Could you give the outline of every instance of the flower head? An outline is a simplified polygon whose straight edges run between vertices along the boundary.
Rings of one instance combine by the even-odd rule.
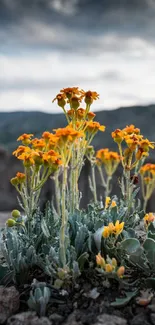
[[[120,144],[124,139],[124,132],[122,130],[118,129],[114,130],[116,131],[113,131],[111,135],[112,135],[112,137],[116,143]]]
[[[81,96],[83,96],[86,104],[91,105],[95,99],[96,100],[99,99],[99,94],[95,91],[90,91],[90,90],[86,92]]]
[[[151,222],[152,223],[155,219],[155,215],[152,213],[147,213],[146,215],[145,213],[144,219],[144,223],[146,227],[147,228]]]
[[[105,259],[102,257],[100,253],[98,253],[98,255],[96,257],[96,261],[97,265],[101,267],[102,268],[104,268],[106,264]]]
[[[17,141],[23,141],[21,142],[25,145],[29,145],[31,143],[31,139],[33,136],[33,134],[27,134],[26,133],[22,134],[22,135],[18,137]]]

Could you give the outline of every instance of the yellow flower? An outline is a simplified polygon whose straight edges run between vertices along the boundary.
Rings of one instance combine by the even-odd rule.
[[[155,215],[152,213],[147,213],[149,214],[145,214],[144,219],[144,223],[147,228],[149,224],[155,220]]]
[[[119,220],[117,220],[115,224],[115,231],[114,229],[115,235],[119,236],[118,235],[123,231],[124,226],[124,222],[120,223],[119,224]]]
[[[117,260],[114,258],[112,258],[112,265],[114,268],[114,270],[117,266]]]
[[[111,199],[110,197],[106,197],[105,202],[105,208],[106,210],[109,206]]]
[[[115,201],[112,201],[111,206],[111,208],[113,208],[117,206],[117,205]]]
[[[97,265],[101,267],[101,268],[105,268],[105,263],[106,265],[105,260],[101,255],[99,252],[97,256],[96,254],[96,261]]]
[[[113,270],[113,266],[112,265],[108,263],[108,264],[105,265],[105,270],[107,273],[111,273]]]
[[[109,227],[108,226],[104,226],[104,229],[102,235],[104,238],[108,238],[110,235]]]

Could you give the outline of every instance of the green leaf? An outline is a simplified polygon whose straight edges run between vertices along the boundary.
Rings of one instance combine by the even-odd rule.
[[[155,240],[154,240],[151,238],[147,238],[145,241],[143,246],[146,253],[146,255],[150,264],[154,269],[155,267]]]
[[[150,231],[148,231],[147,236],[147,238],[153,238],[151,239],[155,240],[155,233],[153,233]]]
[[[43,218],[41,222],[41,228],[45,236],[45,237],[49,238],[50,237],[50,233],[44,218]]]
[[[140,247],[140,243],[137,239],[133,238],[128,238],[121,242],[119,248],[126,251],[127,254],[131,254],[135,252],[136,252],[136,250]]]
[[[143,246],[146,252],[151,251],[149,250],[155,251],[155,240],[154,240],[151,238],[147,238],[144,243]]]
[[[116,298],[116,299],[112,304],[111,302],[111,306],[116,307],[121,307],[125,306],[129,303],[131,299],[137,295],[138,291],[137,289],[136,291],[130,292],[125,292],[126,297],[122,298]]]

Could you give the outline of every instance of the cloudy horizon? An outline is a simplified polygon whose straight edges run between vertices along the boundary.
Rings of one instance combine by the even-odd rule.
[[[155,0],[93,0],[1,0],[0,7],[0,40],[1,44],[0,59],[0,111],[35,110],[50,112],[61,112],[51,101],[62,87],[77,86],[86,90],[96,90],[100,95],[100,99],[94,105],[94,110],[117,108],[123,106],[146,105],[155,103],[155,37],[154,33],[155,23]]]

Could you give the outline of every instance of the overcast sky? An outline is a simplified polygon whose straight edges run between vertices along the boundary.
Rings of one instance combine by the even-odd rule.
[[[94,104],[94,109],[111,109],[124,106],[155,103],[155,0],[0,0],[0,111],[22,110],[39,110],[51,112],[61,111],[51,101],[62,87],[78,86],[87,90],[94,90],[100,93],[100,100]]]

